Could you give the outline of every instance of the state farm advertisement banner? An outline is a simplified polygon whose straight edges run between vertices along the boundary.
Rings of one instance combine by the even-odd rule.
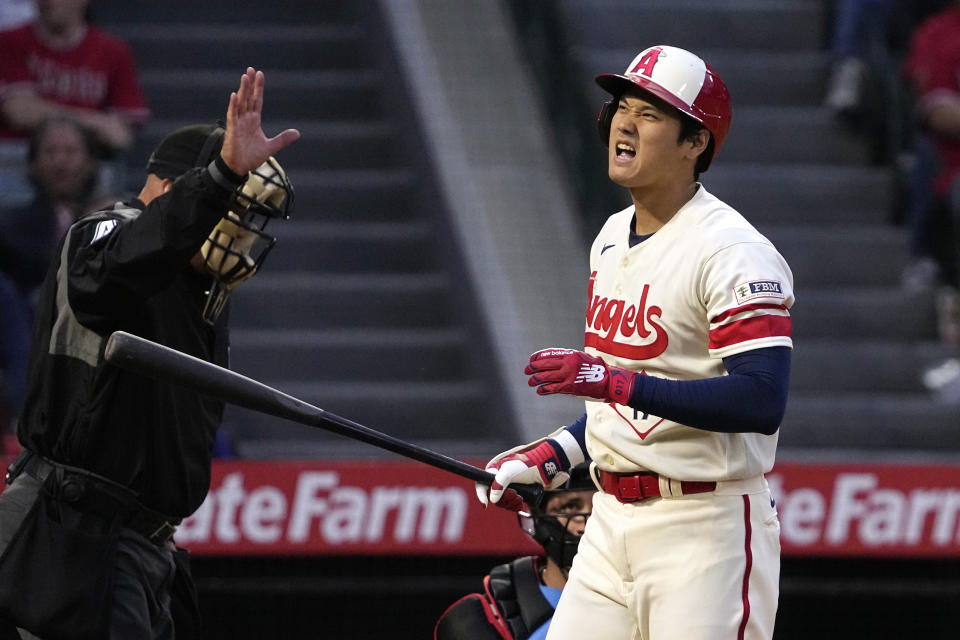
[[[507,555],[538,552],[538,546],[520,530],[514,515],[498,508],[483,509],[476,500],[472,482],[415,461],[319,461],[285,462],[215,461],[209,495],[199,510],[181,524],[175,539],[199,555],[328,555],[332,554]],[[784,556],[960,557],[960,465],[808,464],[781,461],[767,477],[780,515],[782,548]]]
[[[210,492],[199,510],[181,524],[176,535],[177,543],[198,554],[366,554],[446,555],[536,553],[540,547],[523,533],[514,514],[498,508],[483,509],[476,499],[473,482],[413,461],[248,462],[215,462]]]
[[[779,463],[767,477],[777,504],[781,523],[781,542],[784,555],[906,556],[960,556],[960,465],[905,466],[901,465],[803,465],[795,463]]]

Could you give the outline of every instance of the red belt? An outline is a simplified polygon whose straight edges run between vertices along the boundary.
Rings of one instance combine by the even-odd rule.
[[[597,468],[598,477],[603,491],[614,496],[622,503],[630,503],[653,497],[661,497],[661,493],[658,474],[648,472],[626,473],[611,473]],[[681,492],[685,495],[710,492],[716,490],[716,482],[680,481]]]

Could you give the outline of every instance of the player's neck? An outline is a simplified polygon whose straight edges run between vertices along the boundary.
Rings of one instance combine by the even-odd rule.
[[[669,190],[659,189],[646,189],[641,187],[631,188],[631,197],[635,208],[634,231],[639,235],[648,235],[657,231],[671,220],[676,213],[694,196],[698,188],[698,183],[690,182]]]
[[[540,572],[540,577],[541,581],[545,586],[554,588],[561,589],[565,586],[567,579],[565,572],[554,562],[550,559],[547,559]]]

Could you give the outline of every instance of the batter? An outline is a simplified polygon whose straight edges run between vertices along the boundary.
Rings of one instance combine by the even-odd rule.
[[[525,371],[539,395],[572,394],[586,399],[586,414],[547,437],[500,454],[486,468],[497,476],[491,487],[477,485],[479,500],[517,510],[523,503],[508,486],[513,482],[537,482],[549,488],[562,483],[572,465],[591,459],[594,480],[600,490],[547,638],[551,640],[610,639],[758,640],[772,638],[778,599],[779,566],[779,521],[764,475],[773,467],[779,426],[786,406],[792,344],[790,310],[794,301],[792,272],[773,245],[732,208],[708,192],[699,181],[727,136],[732,116],[728,89],[713,69],[690,51],[657,45],[638,54],[623,74],[603,74],[596,81],[614,97],[601,110],[598,125],[608,149],[608,177],[631,192],[632,206],[609,217],[591,247],[584,350],[549,348],[533,354]]]

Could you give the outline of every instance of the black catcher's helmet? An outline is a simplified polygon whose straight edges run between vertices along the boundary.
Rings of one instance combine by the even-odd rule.
[[[565,514],[562,516],[568,518],[566,525],[561,523],[558,515],[547,515],[544,510],[546,504],[555,494],[578,491],[595,491],[596,487],[590,477],[590,462],[585,462],[571,468],[568,480],[556,489],[545,492],[539,504],[531,509],[532,513],[528,514],[520,513],[518,516],[521,527],[543,547],[548,557],[552,559],[564,570],[569,569],[576,554],[581,536],[570,532],[569,524],[577,518],[589,518],[589,512]]]

